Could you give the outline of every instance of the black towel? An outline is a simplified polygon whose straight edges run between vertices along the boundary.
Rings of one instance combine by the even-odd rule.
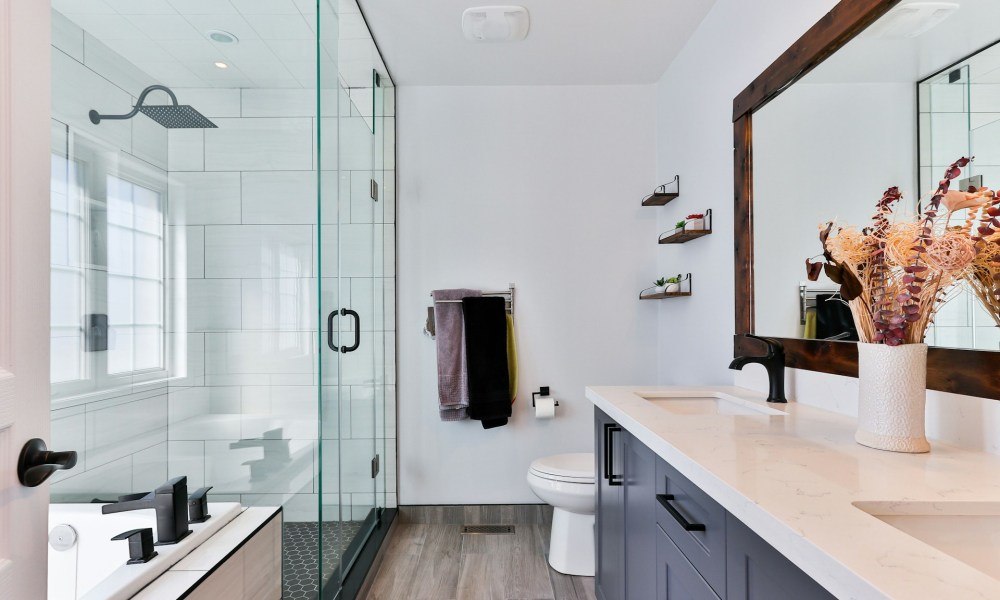
[[[512,413],[509,384],[507,356],[507,323],[504,297],[465,297],[462,301],[464,319],[469,398],[468,417],[481,421],[484,429],[506,425]]]
[[[849,306],[839,299],[829,294],[817,294],[816,299],[817,326],[816,333],[816,338],[821,340],[835,337],[844,333],[850,334],[840,339],[847,341],[859,341],[858,335]]]

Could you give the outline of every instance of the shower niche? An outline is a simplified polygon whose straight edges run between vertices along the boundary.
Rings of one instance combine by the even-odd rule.
[[[121,2],[111,29],[92,3],[53,0],[51,445],[79,452],[78,466],[52,476],[52,502],[85,502],[150,491],[169,478],[186,475],[191,489],[212,486],[211,500],[283,508],[283,598],[352,598],[395,511],[395,99],[393,83],[355,2],[276,2],[264,8],[235,2],[227,15],[188,14],[165,1],[159,15],[132,14]]]

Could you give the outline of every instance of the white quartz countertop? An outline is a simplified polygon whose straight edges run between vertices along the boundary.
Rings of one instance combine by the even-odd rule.
[[[945,511],[956,503],[994,503],[1000,515],[1000,457],[964,450],[933,441],[929,454],[900,454],[870,449],[854,442],[855,419],[802,404],[767,404],[786,415],[673,414],[639,396],[662,393],[683,395],[714,393],[740,401],[765,405],[765,395],[735,387],[653,387],[587,387],[587,398],[833,594],[842,599],[925,599],[945,600],[1000,599],[1000,581],[862,511],[852,503],[926,502]],[[1000,545],[1000,530],[994,539]]]

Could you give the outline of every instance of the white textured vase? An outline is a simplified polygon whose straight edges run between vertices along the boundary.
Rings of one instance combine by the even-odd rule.
[[[877,449],[897,452],[920,453],[929,452],[930,446],[925,435],[926,368],[927,344],[906,344],[894,347],[881,344],[859,343],[859,389],[858,428],[854,438],[862,445]]]

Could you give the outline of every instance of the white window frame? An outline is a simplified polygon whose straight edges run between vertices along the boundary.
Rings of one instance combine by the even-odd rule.
[[[52,408],[76,404],[82,400],[89,401],[134,393],[134,385],[166,382],[169,375],[170,356],[168,352],[169,324],[168,304],[170,280],[167,269],[168,245],[168,180],[165,172],[129,154],[85,137],[70,129],[68,133],[68,149],[54,147],[52,154],[75,162],[83,176],[84,199],[83,204],[84,224],[80,235],[85,246],[82,265],[85,270],[84,285],[84,314],[80,315],[81,337],[86,314],[108,314],[108,265],[95,264],[92,230],[92,219],[95,211],[108,210],[107,179],[113,177],[147,189],[159,194],[162,220],[160,231],[161,246],[160,251],[162,292],[160,318],[162,337],[160,352],[161,361],[158,367],[111,374],[109,370],[109,351],[83,352],[83,379],[52,383]],[[102,249],[106,258],[108,241],[106,234]],[[109,331],[109,345],[115,342]]]

